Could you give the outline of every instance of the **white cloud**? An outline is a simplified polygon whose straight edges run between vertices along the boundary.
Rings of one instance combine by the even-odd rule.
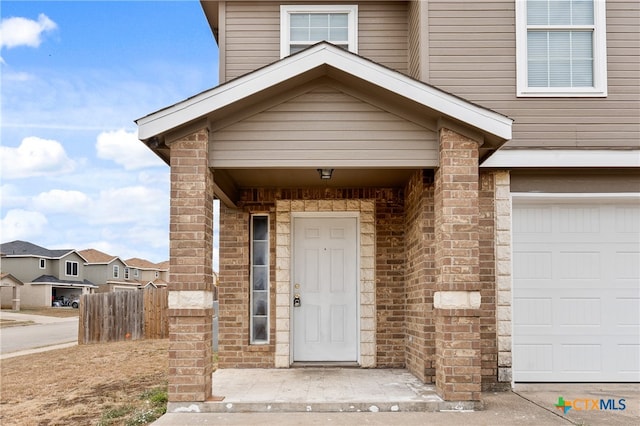
[[[3,179],[13,179],[61,174],[73,171],[75,167],[75,162],[68,157],[63,147],[58,141],[43,139],[36,137],[28,137],[23,139],[19,147],[14,147],[0,146],[0,163]]]
[[[57,24],[45,15],[40,13],[37,21],[21,17],[14,17],[3,19],[0,23],[0,48],[4,47],[11,48],[21,46],[25,46],[37,48],[41,43],[43,34],[57,29]]]
[[[104,159],[111,160],[122,166],[127,170],[133,170],[142,168],[167,165],[138,139],[137,132],[129,132],[122,129],[117,131],[103,132],[97,137],[96,149],[98,157]]]
[[[39,194],[32,200],[33,207],[39,211],[49,213],[81,214],[87,212],[91,207],[91,201],[89,197],[80,191],[55,189]]]
[[[47,218],[42,214],[38,212],[16,209],[8,211],[5,217],[0,220],[0,240],[6,242],[16,240],[28,240],[32,238],[39,237],[43,234],[48,223]]]

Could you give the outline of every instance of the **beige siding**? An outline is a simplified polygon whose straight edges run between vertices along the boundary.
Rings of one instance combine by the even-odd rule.
[[[476,2],[441,0],[429,0],[429,83],[513,118],[513,140],[506,146],[513,147],[611,148],[640,146],[640,78],[640,27],[638,21],[640,2],[630,1],[607,1],[608,98],[516,98],[515,21],[515,0],[500,0]]]
[[[321,86],[281,104],[213,132],[211,147],[212,166],[216,168],[236,168],[258,166],[281,166],[296,167],[332,165],[338,167],[352,167],[376,165],[392,167],[432,167],[437,165],[437,144],[435,132],[350,96],[328,86]]]
[[[251,2],[235,1],[226,3],[226,15],[222,18],[226,29],[224,50],[225,75],[227,81],[255,70],[280,59],[280,2]],[[405,1],[385,2],[359,2],[354,1],[347,4],[359,4],[359,32],[358,36],[359,54],[379,63],[402,72],[407,72],[407,6]]]
[[[420,52],[422,47],[420,37],[421,32],[420,23],[422,2],[414,0],[409,3],[408,10],[408,25],[409,29],[408,40],[408,74],[414,78],[418,78],[421,74]]]

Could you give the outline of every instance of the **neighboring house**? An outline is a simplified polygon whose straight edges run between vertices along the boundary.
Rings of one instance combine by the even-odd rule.
[[[0,273],[0,308],[5,309],[20,310],[20,298],[21,290],[24,285],[24,283],[8,273]]]
[[[417,1],[282,2],[201,1],[220,51],[220,85],[137,120],[140,138],[171,166],[170,303],[171,325],[169,395],[171,403],[204,401],[211,396],[211,324],[214,288],[212,265],[213,199],[220,198],[219,367],[289,367],[306,363],[351,365],[366,368],[405,367],[423,381],[433,382],[444,400],[475,401],[483,389],[506,388],[516,381],[639,381],[640,179],[640,106],[638,2],[622,1],[465,1]]]
[[[85,273],[88,279],[99,286],[97,292],[110,292],[117,291],[136,290],[139,288],[140,282],[130,276],[128,265],[118,257],[110,255],[95,249],[86,249],[78,252],[88,261],[85,264]]]
[[[129,269],[127,273],[130,275],[130,278],[137,280],[142,288],[151,285],[155,287],[166,287],[168,282],[168,262],[164,262],[157,264],[144,259],[136,258],[126,259],[125,262]]]
[[[3,273],[9,273],[19,280],[24,283],[20,298],[22,307],[38,307],[51,306],[53,298],[62,297],[71,298],[84,294],[92,293],[97,287],[86,278],[84,266],[86,260],[74,249],[50,250],[25,241],[15,241],[1,244],[0,249]]]

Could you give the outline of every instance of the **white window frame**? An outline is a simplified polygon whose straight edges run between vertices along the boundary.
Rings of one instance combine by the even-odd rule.
[[[135,278],[139,277],[139,271],[136,267],[136,269],[134,269],[134,274],[133,274]]]
[[[346,13],[348,16],[348,50],[354,53],[358,53],[358,45],[357,41],[358,27],[358,5],[281,5],[280,8],[281,13],[280,18],[280,35],[281,40],[280,57],[283,58],[290,55],[290,15],[298,13]],[[316,42],[310,43],[315,44]]]
[[[119,265],[113,265],[113,278],[119,278]]]
[[[124,279],[127,280],[129,279],[130,275],[130,269],[129,267],[125,267],[124,270]]]
[[[44,258],[40,258],[39,261],[39,268],[42,269],[46,269],[46,259]]]
[[[79,263],[75,261],[66,261],[65,264],[65,275],[68,276],[72,276],[76,277],[79,276]],[[75,274],[73,274],[74,265],[75,263]],[[70,270],[71,274],[69,272]]]
[[[594,0],[594,26],[527,26],[527,0],[515,0],[516,18],[516,43],[517,77],[517,97],[607,97],[607,64],[606,41],[606,0]],[[528,87],[527,34],[529,29],[553,29],[564,30],[593,29],[593,87]]]

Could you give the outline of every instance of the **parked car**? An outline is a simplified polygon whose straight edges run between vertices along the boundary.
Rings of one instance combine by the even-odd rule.
[[[59,297],[55,297],[52,303],[53,308],[54,307],[66,307],[79,308],[79,297],[77,296],[72,296],[72,298],[70,298],[63,296],[57,296]]]

